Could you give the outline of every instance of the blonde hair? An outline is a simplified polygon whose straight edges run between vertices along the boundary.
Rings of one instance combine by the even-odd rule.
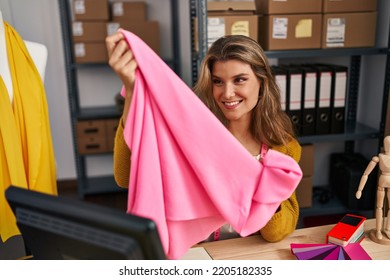
[[[220,38],[212,44],[201,64],[199,76],[198,80],[194,87],[194,91],[200,98],[225,126],[228,126],[228,121],[225,117],[215,101],[213,96],[212,71],[214,63],[218,61],[237,60],[249,64],[256,76],[261,81],[259,96],[259,100],[252,112],[252,116],[249,129],[254,138],[260,143],[262,142],[271,147],[274,146],[285,145],[295,137],[293,125],[288,115],[282,110],[280,96],[280,91],[276,83],[267,58],[261,46],[254,40],[249,37],[241,35],[231,35]]]

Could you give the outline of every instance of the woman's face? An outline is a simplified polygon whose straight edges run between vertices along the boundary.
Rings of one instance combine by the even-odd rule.
[[[260,87],[260,81],[255,75],[249,64],[236,60],[229,60],[227,61],[219,61],[215,63],[212,69],[213,96],[219,107],[222,111],[224,115],[230,122],[235,121],[241,121],[245,120],[249,122],[252,109],[257,105]]]

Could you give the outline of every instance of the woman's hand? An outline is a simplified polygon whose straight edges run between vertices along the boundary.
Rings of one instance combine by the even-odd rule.
[[[109,58],[108,63],[110,66],[120,78],[126,90],[125,102],[124,109],[122,117],[124,123],[125,123],[130,105],[134,87],[135,79],[135,73],[137,66],[133,53],[130,48],[122,33],[123,32],[118,31],[112,35],[108,36],[105,40]]]
[[[122,33],[119,31],[106,38],[106,45],[108,52],[109,61],[108,62],[111,67],[121,79],[126,89],[133,90],[134,86],[135,76],[135,71],[137,67],[137,64],[134,58],[133,53],[129,47]]]

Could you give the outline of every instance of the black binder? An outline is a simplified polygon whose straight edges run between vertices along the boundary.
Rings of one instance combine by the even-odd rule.
[[[314,66],[317,71],[316,99],[316,116],[315,120],[316,124],[316,135],[330,134],[331,128],[330,123],[331,125],[331,113],[330,108],[331,94],[332,72],[331,68],[327,66],[323,65],[314,64]]]
[[[316,111],[316,94],[317,74],[316,70],[312,67],[307,66],[303,65],[298,66],[303,70],[302,77],[302,121],[301,132],[302,136],[314,135],[316,127],[315,123]]]
[[[332,88],[331,103],[331,133],[334,134],[344,133],[345,125],[345,108],[347,88],[348,71],[348,67],[339,65],[329,65],[333,72],[331,90]]]
[[[297,136],[301,136],[302,132],[301,130],[302,124],[302,70],[298,67],[294,65],[282,65],[281,67],[287,69],[287,108],[288,108],[287,112],[290,117],[294,127]]]

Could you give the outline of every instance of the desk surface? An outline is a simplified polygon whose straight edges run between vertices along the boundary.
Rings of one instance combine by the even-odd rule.
[[[283,240],[276,243],[271,243],[267,242],[258,235],[242,238],[238,238],[212,242],[203,243],[198,245],[205,249],[213,259],[220,260],[226,259],[247,260],[257,259],[274,260],[294,260],[295,256],[290,252],[290,243],[325,243],[325,237],[327,232],[331,229],[333,225],[322,226],[300,229],[299,229]],[[362,247],[365,249],[372,259],[377,260],[390,260],[390,245],[381,245],[370,240],[368,236],[368,232],[375,227],[375,218],[366,220],[364,228],[367,235],[361,243]]]

